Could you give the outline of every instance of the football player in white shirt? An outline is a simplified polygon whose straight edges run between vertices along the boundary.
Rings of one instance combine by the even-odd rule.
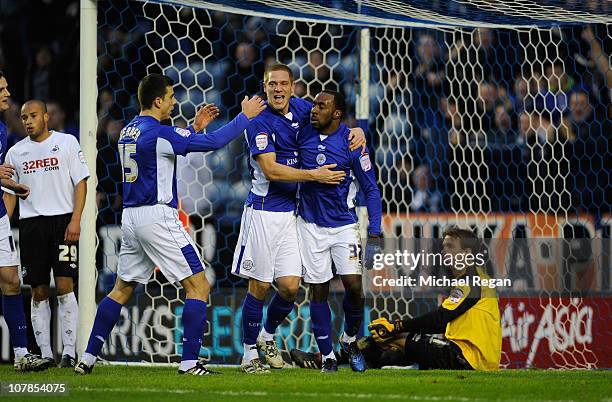
[[[9,219],[3,199],[0,197],[0,288],[2,292],[2,306],[4,318],[6,322],[15,357],[15,371],[40,371],[49,367],[49,362],[36,355],[29,353],[27,346],[27,327],[21,291],[21,284],[17,269],[19,261],[12,235]],[[20,197],[26,197],[30,194],[27,186],[18,185],[11,180],[14,170],[13,166],[4,163],[7,146],[7,128],[0,120],[0,181],[2,185],[18,193]],[[0,70],[0,113],[9,109],[8,101],[10,96],[7,80]]]
[[[19,203],[19,226],[22,275],[25,283],[32,286],[31,319],[36,339],[43,357],[55,365],[50,339],[51,310],[48,297],[51,269],[54,276],[57,292],[59,321],[61,328],[63,346],[62,357],[59,367],[74,367],[76,361],[75,348],[78,314],[77,300],[74,293],[74,282],[78,276],[78,242],[80,234],[80,222],[86,196],[89,172],[79,145],[75,137],[71,135],[49,130],[46,104],[37,100],[30,100],[21,107],[21,119],[28,136],[13,146],[7,154],[7,162],[15,167],[14,180],[33,189],[31,196]],[[5,199],[8,215],[12,215],[15,205],[15,196],[7,193]]]

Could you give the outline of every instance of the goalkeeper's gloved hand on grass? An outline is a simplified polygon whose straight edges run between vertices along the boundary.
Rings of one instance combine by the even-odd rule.
[[[389,322],[386,318],[382,317],[372,321],[369,325],[368,328],[374,340],[379,343],[384,343],[390,340],[397,334],[404,332],[402,329],[402,321],[398,319],[393,322]]]
[[[369,234],[366,245],[365,256],[365,268],[370,271],[373,267],[374,261],[374,256],[377,254],[381,254],[383,250],[383,243],[384,239],[383,239],[382,235],[377,235]]]

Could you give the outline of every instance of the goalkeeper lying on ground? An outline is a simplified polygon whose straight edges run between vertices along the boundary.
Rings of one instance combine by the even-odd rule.
[[[447,298],[438,309],[415,318],[400,319],[390,322],[384,316],[373,321],[368,326],[372,336],[358,340],[358,346],[362,351],[369,368],[377,368],[390,365],[407,365],[418,364],[419,369],[438,369],[495,370],[499,368],[501,353],[501,331],[499,307],[496,291],[486,286],[479,286],[479,281],[472,278],[489,279],[481,267],[471,266],[461,270],[452,268],[453,277],[466,279],[467,285],[454,287]],[[452,227],[443,233],[443,253],[456,255],[478,252],[480,241],[471,231]],[[299,366],[308,368],[318,364],[315,354],[302,352],[294,349],[290,352],[292,360]],[[339,356],[338,362],[342,364],[343,356]],[[436,336],[443,333],[444,337]]]

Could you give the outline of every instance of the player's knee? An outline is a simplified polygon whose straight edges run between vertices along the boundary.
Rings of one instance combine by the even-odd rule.
[[[40,285],[38,286],[32,287],[32,297],[34,301],[39,302],[48,299],[48,286],[44,285]]]
[[[270,283],[263,282],[255,280],[249,280],[248,290],[251,295],[260,300],[264,300],[266,298],[266,294],[271,285]]]
[[[72,278],[56,278],[56,283],[57,291],[58,295],[65,295],[70,293],[73,292],[74,288],[73,282]]]
[[[288,301],[293,302],[296,300],[297,294],[299,290],[299,282],[298,284],[281,287],[278,288],[278,292],[280,296],[284,299]]]
[[[2,290],[2,294],[7,296],[19,294],[20,293],[21,283],[19,277],[17,273],[14,275],[9,275],[3,276],[3,279],[0,284],[0,289]]]
[[[327,301],[329,290],[329,283],[322,284],[310,284],[309,293],[310,291],[310,300],[316,302],[322,302]]]

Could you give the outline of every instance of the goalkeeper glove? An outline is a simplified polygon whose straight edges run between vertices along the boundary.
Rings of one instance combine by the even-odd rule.
[[[374,261],[374,256],[377,254],[381,254],[383,249],[383,243],[384,239],[383,239],[382,235],[377,235],[369,234],[368,236],[365,253],[365,268],[370,271],[373,267]]]
[[[397,334],[404,332],[402,329],[402,321],[398,319],[391,323],[386,318],[382,317],[371,322],[368,327],[373,338],[376,342],[383,343],[389,340]]]

